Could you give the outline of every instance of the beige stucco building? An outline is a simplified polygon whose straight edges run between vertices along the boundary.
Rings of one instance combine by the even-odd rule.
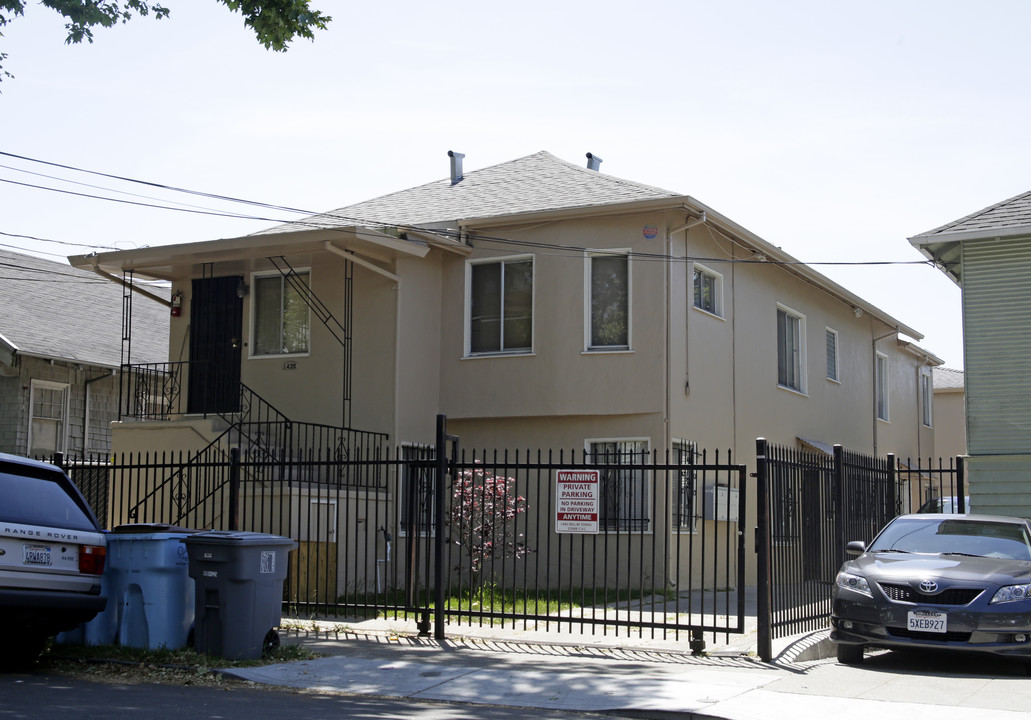
[[[916,345],[919,333],[693,197],[603,174],[592,156],[584,168],[543,152],[465,174],[460,153],[450,153],[451,175],[441,180],[243,237],[73,257],[72,264],[116,278],[168,280],[173,290],[167,364],[123,367],[124,414],[113,430],[114,454],[181,452],[187,458],[224,439],[227,423],[251,423],[245,452],[277,458],[272,426],[310,434],[315,451],[330,447],[336,458],[383,451],[415,454],[435,440],[437,415],[442,413],[464,449],[489,452],[562,452],[566,458],[639,457],[646,451],[679,464],[705,450],[754,469],[756,439],[821,453],[837,444],[866,455],[924,458],[935,455],[931,372],[941,361]],[[401,536],[404,499],[352,485],[338,512],[311,487],[277,487],[278,497],[254,507],[309,507],[295,531],[304,552],[359,527],[381,528],[374,552],[329,554],[344,586],[370,583],[388,529]],[[607,527],[662,554],[664,539],[655,529],[672,508],[646,508],[637,480],[612,485],[623,496]],[[713,538],[739,519],[703,513],[701,496],[690,512]],[[298,560],[299,574],[315,575],[328,562],[315,551]],[[732,535],[751,545],[755,495],[748,492],[745,525]],[[137,489],[142,498],[164,496],[168,479]],[[547,516],[548,498],[530,497],[530,507]],[[347,570],[348,558],[361,556],[362,568]],[[741,556],[751,575],[755,554]],[[283,533],[277,516],[266,529]],[[336,579],[324,596],[335,598]]]
[[[605,175],[594,167],[578,167],[544,152],[464,174],[461,154],[451,153],[451,177],[246,237],[73,257],[72,264],[114,274],[170,280],[182,303],[171,323],[168,358],[173,362],[217,361],[224,371],[219,380],[191,369],[182,380],[182,405],[161,424],[121,423],[115,430],[115,451],[200,445],[214,430],[195,416],[218,401],[217,384],[239,380],[290,419],[385,433],[391,444],[432,442],[436,414],[444,413],[465,447],[587,449],[597,442],[635,442],[657,451],[687,447],[730,449],[747,459],[760,435],[776,443],[826,449],[836,443],[861,452],[926,458],[936,453],[928,393],[935,357],[913,344],[921,334],[692,197]]]
[[[964,372],[958,370],[936,366],[934,370],[934,405],[933,412],[935,435],[935,445],[938,457],[951,458],[966,455],[967,451],[965,413]]]

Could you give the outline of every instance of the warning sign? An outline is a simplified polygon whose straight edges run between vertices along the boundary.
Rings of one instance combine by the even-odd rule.
[[[555,529],[557,533],[586,533],[595,534],[599,532],[600,487],[600,470],[556,470],[556,512]]]

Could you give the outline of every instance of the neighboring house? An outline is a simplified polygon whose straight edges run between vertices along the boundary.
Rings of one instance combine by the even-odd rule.
[[[690,196],[606,175],[597,170],[597,157],[582,168],[543,152],[465,174],[460,153],[451,153],[451,177],[243,237],[72,257],[74,266],[171,281],[183,308],[170,327],[168,374],[182,392],[157,415],[163,423],[124,423],[115,430],[115,450],[197,448],[220,431],[199,415],[234,409],[240,383],[289,419],[382,433],[392,447],[433,442],[435,415],[443,412],[465,448],[556,448],[591,453],[730,448],[739,458],[751,457],[757,436],[782,444],[828,449],[837,442],[860,452],[927,458],[935,453],[929,394],[936,357],[912,344],[921,334]]]
[[[97,275],[59,263],[0,248],[0,452],[47,457],[58,451],[75,456],[107,456],[111,446],[110,422],[118,419],[119,371],[123,349],[122,329],[122,289]],[[133,303],[134,352],[140,357],[167,357],[169,308],[144,298]]]
[[[942,367],[935,367],[933,374],[934,393],[933,398],[933,417],[935,432],[935,445],[936,455],[942,458],[953,458],[967,454],[965,414],[964,375],[963,371]]]
[[[1031,191],[991,206],[930,231],[909,238],[910,243],[935,262],[961,288],[963,317],[967,460],[971,507],[978,511],[1031,517],[1031,325],[1027,322],[1031,308]]]

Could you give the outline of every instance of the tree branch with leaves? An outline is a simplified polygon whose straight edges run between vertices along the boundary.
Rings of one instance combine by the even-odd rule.
[[[526,512],[527,504],[525,497],[516,495],[516,479],[496,474],[485,468],[476,467],[463,470],[453,479],[451,503],[445,518],[449,531],[449,542],[459,546],[468,557],[471,585],[477,588],[485,570],[493,570],[494,562],[508,558],[520,559],[530,552],[523,535],[515,526],[517,516]]]
[[[290,42],[299,37],[313,40],[315,30],[325,30],[332,18],[310,7],[310,0],[216,0],[232,11],[240,13],[246,26],[253,30],[258,41],[267,49],[279,52],[287,50]],[[170,17],[170,9],[149,0],[40,0],[40,4],[62,15],[66,21],[66,44],[77,44],[85,41],[93,43],[93,29],[97,27],[107,28],[126,23],[135,17],[152,16],[157,19]],[[0,0],[0,38],[4,29],[16,17],[23,16],[28,0]],[[14,77],[2,66],[8,54],[0,52],[0,79]]]

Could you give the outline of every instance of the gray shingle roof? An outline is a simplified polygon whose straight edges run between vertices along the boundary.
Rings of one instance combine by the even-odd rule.
[[[933,385],[935,390],[947,390],[964,389],[964,375],[963,371],[942,367],[935,367],[933,370]]]
[[[67,264],[43,259],[0,248],[0,334],[22,354],[116,368],[121,362],[122,322],[122,287],[89,271],[76,269]],[[167,360],[169,313],[167,308],[152,300],[136,295],[133,300],[132,362],[155,362]]]
[[[525,157],[465,173],[463,179],[454,185],[448,178],[386,195],[311,217],[299,224],[279,226],[262,232],[268,233],[337,225],[425,225],[530,212],[588,207],[635,201],[681,197],[679,193],[619,178],[572,164],[543,151]]]
[[[1031,226],[1031,191],[1030,191],[988,207],[929,231],[917,235],[912,239],[925,238],[963,232],[992,231]]]

